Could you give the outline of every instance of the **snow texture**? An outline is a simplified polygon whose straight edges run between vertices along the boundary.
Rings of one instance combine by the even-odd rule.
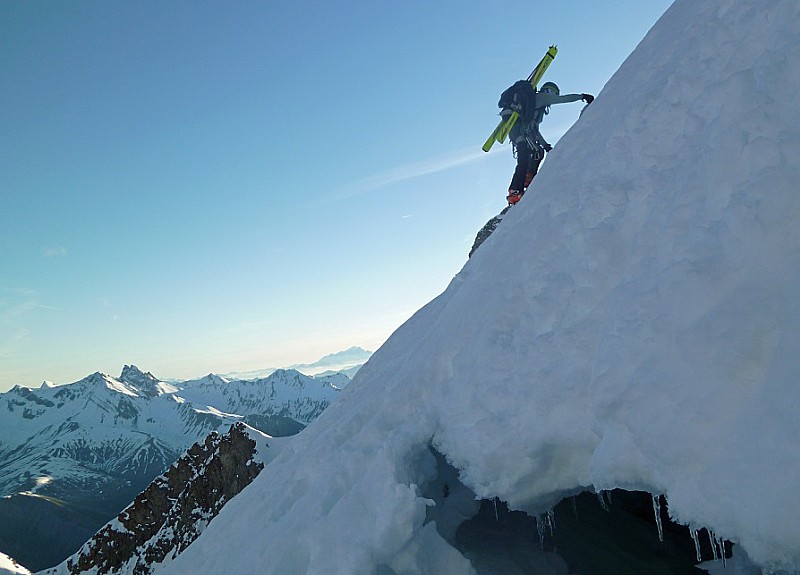
[[[0,553],[0,575],[29,575],[30,571],[21,566],[17,563],[13,559],[2,553]]]
[[[543,514],[564,496],[588,489],[634,488],[665,496],[671,516],[678,522],[707,528],[729,540],[766,571],[800,571],[800,308],[800,4],[795,0],[678,0],[662,17],[552,153],[529,192],[442,293],[402,326],[361,370],[337,402],[288,446],[242,494],[228,504],[200,538],[161,573],[469,574],[477,571],[452,545],[453,518],[473,513],[459,496],[436,504],[429,489],[441,471],[431,445],[459,472],[460,482],[480,498],[498,498],[533,515]]]

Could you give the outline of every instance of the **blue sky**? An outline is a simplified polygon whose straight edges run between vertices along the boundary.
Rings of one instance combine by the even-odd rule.
[[[16,384],[35,386],[45,379],[65,384],[98,370],[114,374],[131,362],[165,379],[303,363],[354,345],[375,349],[412,313],[440,293],[462,266],[478,229],[502,208],[514,161],[508,144],[485,154],[479,148],[496,123],[498,93],[527,73],[552,42],[559,45],[559,55],[546,76],[567,92],[597,93],[671,2],[665,0],[551,3],[426,1],[122,2],[19,2],[0,3],[0,127],[0,392]],[[553,142],[577,119],[581,103],[556,108],[542,127]]]

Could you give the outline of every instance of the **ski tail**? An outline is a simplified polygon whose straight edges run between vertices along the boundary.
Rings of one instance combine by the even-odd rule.
[[[482,147],[482,151],[489,152],[495,142],[503,143],[512,129],[519,117],[519,113],[515,111],[507,118],[503,118],[491,134]],[[556,56],[559,48],[555,45],[551,45],[548,50],[540,61],[530,74],[527,79],[532,85],[536,89],[539,82]]]
[[[498,141],[498,136],[500,132],[503,128],[506,121],[504,117],[490,135],[482,147],[483,152],[489,152],[493,145],[495,141]]]
[[[482,147],[483,151],[488,152],[496,141],[502,143],[504,142],[509,133],[519,116],[519,112],[515,111],[507,118],[503,118],[496,127]]]

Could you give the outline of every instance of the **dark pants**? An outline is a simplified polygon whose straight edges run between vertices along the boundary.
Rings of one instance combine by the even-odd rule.
[[[516,168],[508,190],[524,191],[530,183],[530,180],[535,176],[538,171],[539,166],[544,157],[544,150],[537,148],[532,149],[527,140],[522,140],[520,143],[516,144],[517,162]]]

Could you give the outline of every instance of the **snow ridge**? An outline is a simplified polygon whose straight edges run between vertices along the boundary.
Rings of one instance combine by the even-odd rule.
[[[443,464],[432,455],[431,446],[458,472],[459,483],[481,499],[499,499],[535,517],[547,512],[562,498],[586,490],[635,489],[666,497],[671,517],[684,524],[702,525],[735,544],[734,558],[747,556],[768,572],[800,572],[800,417],[800,368],[795,355],[800,346],[800,130],[800,4],[792,0],[675,1],[548,158],[531,193],[512,209],[444,292],[403,325],[357,374],[344,396],[276,458],[183,555],[160,573],[337,573],[472,574],[480,572],[430,517],[430,507],[448,508],[451,500],[431,497]],[[455,504],[445,523],[471,509]]]

